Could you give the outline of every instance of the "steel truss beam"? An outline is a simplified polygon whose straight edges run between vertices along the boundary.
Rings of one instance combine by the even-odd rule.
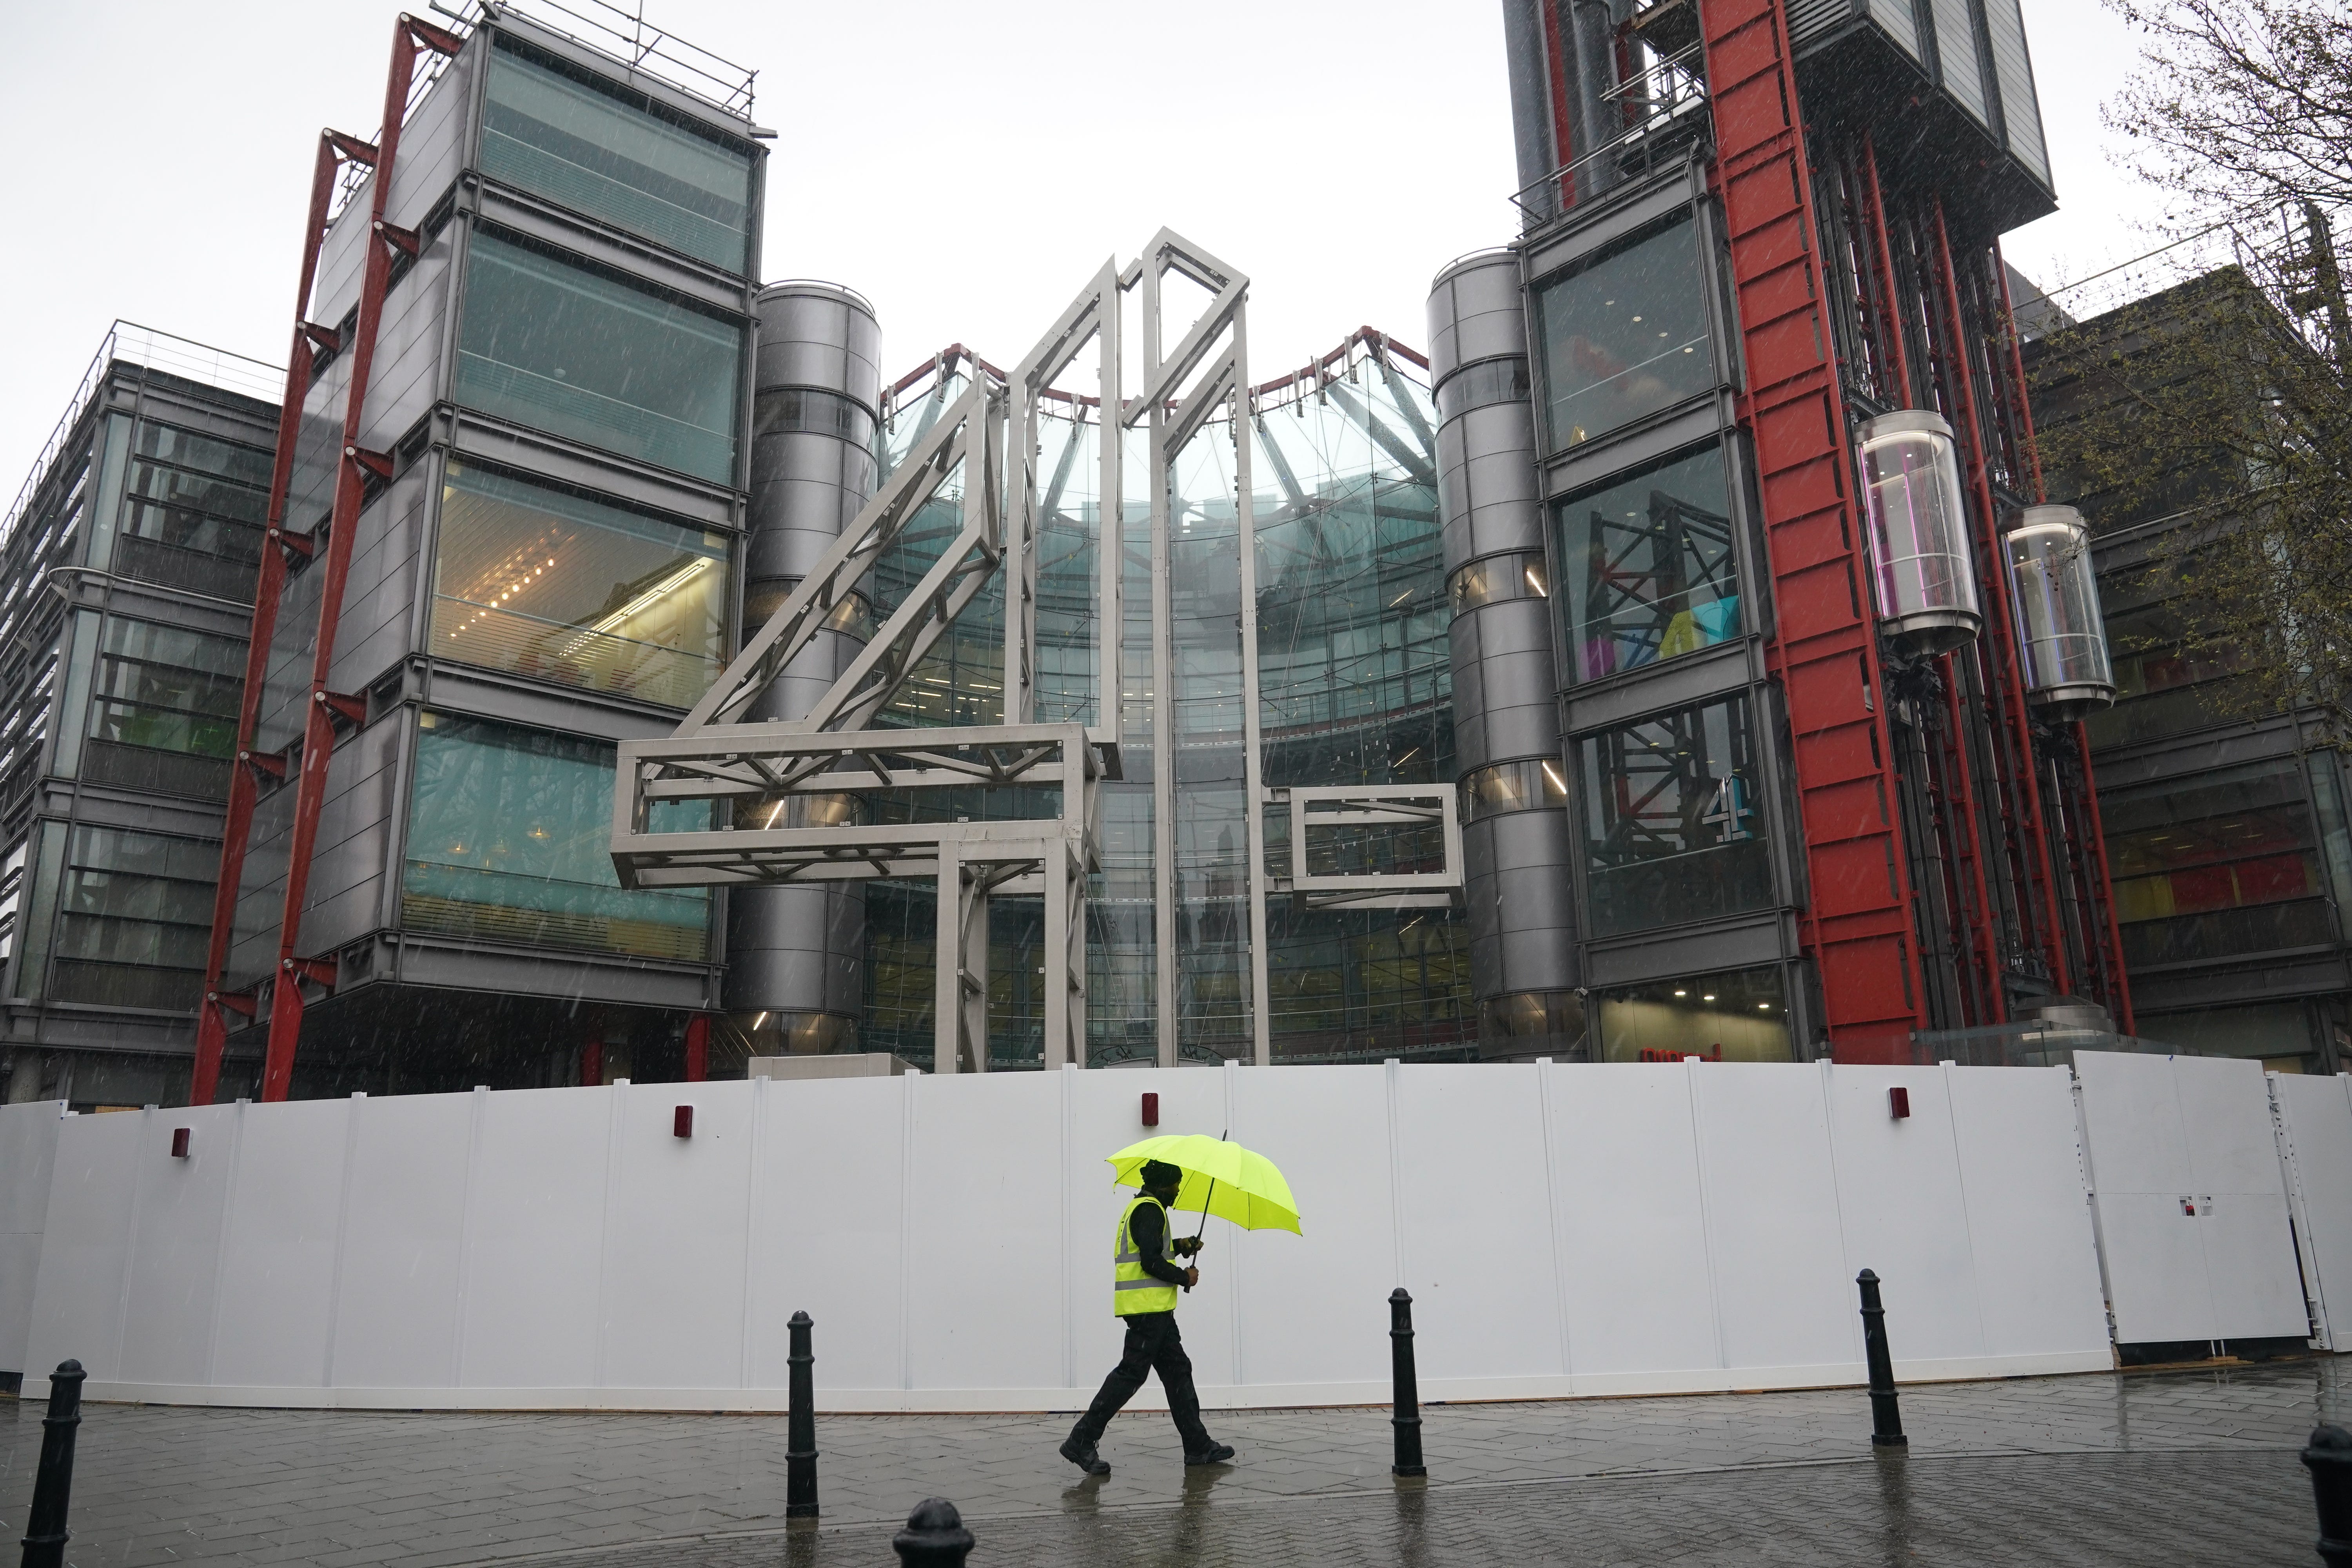
[[[1179,1047],[1178,817],[1171,540],[1173,468],[1187,445],[1223,418],[1234,441],[1249,879],[1249,990],[1255,1060],[1270,1060],[1265,813],[1269,803],[1315,814],[1315,826],[1442,823],[1446,863],[1440,872],[1287,879],[1282,888],[1315,907],[1417,908],[1459,896],[1461,841],[1451,791],[1431,786],[1269,792],[1264,787],[1257,664],[1256,574],[1244,275],[1164,228],[1133,264],[1108,260],[1002,383],[975,359],[965,388],[927,418],[897,471],[668,738],[621,743],[612,853],[624,887],[760,885],[886,877],[937,879],[936,1070],[986,1069],[988,900],[999,894],[1044,899],[1046,1065],[1086,1064],[1085,879],[1098,867],[1098,782],[1121,776],[1123,437],[1133,428],[1145,434],[1152,576],[1152,724],[1159,1060],[1174,1066]],[[1084,404],[1054,385],[1094,343],[1098,360],[1097,699],[1091,724],[1036,724],[1036,600],[1042,531],[1070,464],[1039,487],[1041,404],[1049,395]],[[845,604],[866,574],[954,475],[961,474],[961,527],[954,542],[804,719],[748,722],[759,696]],[[982,728],[873,728],[914,668],[1000,569],[1005,587],[1003,723]],[[916,806],[913,821],[772,827],[792,796],[948,789],[1056,791],[1058,815],[968,821]],[[1162,286],[1171,272],[1207,291],[1211,302],[1167,353]],[[718,803],[730,825],[695,832],[652,832],[655,806],[688,800]],[[1141,391],[1121,395],[1122,320],[1128,293],[1139,296]]]

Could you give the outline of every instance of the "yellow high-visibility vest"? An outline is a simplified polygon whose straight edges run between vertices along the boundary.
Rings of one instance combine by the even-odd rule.
[[[1118,1221],[1115,1238],[1114,1314],[1118,1317],[1171,1311],[1177,1307],[1178,1287],[1151,1277],[1144,1268],[1141,1255],[1129,1232],[1129,1219],[1139,1206],[1148,1204],[1161,1209],[1164,1238],[1173,1234],[1164,1205],[1147,1194],[1139,1195],[1127,1205]],[[1167,1255],[1163,1238],[1163,1258]]]

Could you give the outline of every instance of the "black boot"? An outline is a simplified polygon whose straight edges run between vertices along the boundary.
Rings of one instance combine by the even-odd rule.
[[[1060,1455],[1089,1476],[1107,1476],[1112,1468],[1099,1457],[1095,1442],[1087,1438],[1075,1429],[1059,1447]]]
[[[1231,1446],[1213,1443],[1211,1447],[1198,1453],[1187,1452],[1184,1462],[1189,1466],[1200,1466],[1227,1463],[1234,1458],[1235,1451]]]

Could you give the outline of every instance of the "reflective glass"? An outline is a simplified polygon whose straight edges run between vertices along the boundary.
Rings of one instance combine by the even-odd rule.
[[[1664,715],[1580,742],[1591,934],[1608,936],[1769,907],[1773,896],[1771,867],[1765,837],[1754,743],[1747,700],[1735,698]]]
[[[1676,1061],[1694,1056],[1707,1061],[1791,1061],[1794,1057],[1780,971],[1774,966],[1684,977],[1607,991],[1599,997],[1600,1059],[1610,1061]]]
[[[2127,965],[2134,968],[2333,942],[2319,844],[2297,760],[2286,756],[2102,795],[2101,805],[2116,910]]]
[[[1552,758],[1502,763],[1475,771],[1461,781],[1459,813],[1462,825],[1512,812],[1565,807],[1567,791],[1561,764]]]
[[[1467,563],[1452,574],[1448,585],[1453,613],[1456,616],[1491,603],[1521,598],[1549,598],[1546,559],[1538,552],[1495,555]]]
[[[728,538],[453,460],[446,473],[430,637],[435,656],[677,708],[690,707],[714,678],[723,661],[728,578]]]
[[[247,646],[240,640],[111,616],[105,622],[94,679],[80,776],[90,782],[215,799],[225,797],[236,730]]]
[[[1695,221],[1688,213],[1578,262],[1571,270],[1538,284],[1536,299],[1546,379],[1550,444],[1555,450],[1578,445],[1706,391],[1716,383]]]
[[[604,220],[737,274],[747,265],[752,156],[748,147],[706,132],[646,96],[585,73],[574,74],[500,34],[488,80],[480,159],[481,173],[539,193],[587,216]]]
[[[402,895],[402,921],[408,930],[533,945],[579,948],[651,958],[700,960],[708,952],[709,899],[702,889],[630,891],[620,889],[609,856],[616,752],[610,743],[430,712],[420,715]],[[654,811],[655,830],[678,831],[709,823],[707,805],[681,803]]]
[[[1570,678],[1580,682],[1634,668],[1734,639],[1743,628],[1725,458],[1719,447],[1710,447],[1559,504],[1553,517],[1562,582],[1558,598]]]
[[[219,863],[217,842],[83,825],[70,829],[56,895],[36,897],[36,918],[54,910],[55,931],[42,994],[47,1001],[176,1011],[194,1009],[201,993]],[[54,863],[45,855],[44,873]]]
[[[470,245],[455,393],[468,406],[625,456],[720,483],[731,481],[736,467],[738,395],[744,332],[741,326],[490,233],[478,230]]]
[[[218,596],[250,601],[266,527],[272,453],[142,420],[125,479],[122,510],[106,565],[123,576],[177,584]]]

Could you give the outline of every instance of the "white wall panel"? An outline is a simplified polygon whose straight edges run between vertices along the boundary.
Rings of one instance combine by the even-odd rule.
[[[349,1142],[350,1100],[293,1101],[243,1119],[222,1244],[214,1359],[208,1381],[260,1386],[324,1386]]]
[[[437,1094],[354,1099],[350,1105],[352,1136],[329,1381],[359,1387],[435,1386],[457,1383],[458,1303],[467,1197],[478,1096]]]
[[[76,1358],[95,1374],[105,1375],[121,1364],[124,1330],[123,1309],[138,1175],[137,1149],[156,1123],[156,1116],[143,1112],[91,1117],[69,1116],[60,1119],[26,1349],[25,1392],[30,1398],[55,1365]]]
[[[0,1106],[0,1373],[24,1372],[63,1104],[59,1101],[36,1101]]]
[[[753,1086],[748,1080],[719,1083],[634,1085],[615,1097],[614,1169],[603,1246],[604,1340],[602,1385],[675,1388],[741,1386],[744,1371],[745,1247],[751,1186]],[[690,1136],[675,1136],[675,1112],[680,1105],[693,1108]]]
[[[1569,1352],[1579,1387],[1602,1393],[1651,1385],[1661,1373],[1713,1373],[1724,1366],[1706,1246],[1689,1068],[1683,1064],[1559,1064],[1542,1069],[1559,1219],[1561,1283]],[[1692,1386],[1726,1386],[1721,1378],[1701,1375]]]
[[[1693,1084],[1710,1259],[1725,1363],[1741,1386],[1773,1370],[1843,1366],[1861,1361],[1860,1324],[1844,1259],[1822,1070],[1811,1067],[1795,1071],[1768,1064],[1685,1062]]]
[[[460,1384],[470,1387],[593,1388],[601,1383],[600,1331],[604,1321],[603,1235],[611,1186],[617,1102],[631,1091],[627,1085],[500,1093],[479,1091],[481,1125],[468,1191],[460,1310]]]
[[[2267,1080],[2277,1111],[2283,1159],[2288,1179],[2306,1290],[2315,1308],[2324,1343],[2332,1350],[2352,1349],[2352,1076],[2308,1077],[2297,1074],[2271,1074]]]
[[[131,1381],[197,1384],[211,1382],[222,1251],[247,1105],[119,1116],[135,1184],[128,1228],[128,1262],[121,1312],[120,1374]],[[107,1116],[61,1129],[61,1143],[88,1135],[117,1118]],[[182,1160],[170,1155],[171,1129],[184,1125],[191,1129],[190,1154]]]
[[[1962,1179],[1986,1353],[2005,1359],[2105,1352],[2108,1342],[2096,1238],[2084,1180],[2072,1078],[2067,1069],[1955,1067],[1943,1069]]]
[[[1947,1074],[1949,1068],[1855,1067],[1823,1075],[1832,1117],[1849,1306],[1859,1322],[1859,1295],[1851,1279],[1865,1268],[1879,1275],[1888,1316],[1890,1350],[1900,1360],[1924,1363],[1984,1355],[1984,1322]],[[1908,1094],[1908,1116],[1898,1120],[1892,1113],[1890,1090],[1898,1086]]]

